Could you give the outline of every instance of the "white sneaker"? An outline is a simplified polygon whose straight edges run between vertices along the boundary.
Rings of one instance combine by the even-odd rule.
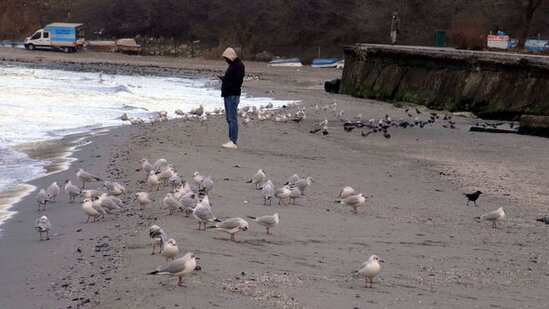
[[[231,141],[228,142],[223,144],[222,143],[222,147],[230,149],[236,149],[239,147],[236,144]]]

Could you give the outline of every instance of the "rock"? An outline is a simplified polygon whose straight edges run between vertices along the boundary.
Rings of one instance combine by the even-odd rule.
[[[519,132],[523,134],[537,135],[540,136],[549,137],[549,116],[524,115],[520,116],[520,123]]]

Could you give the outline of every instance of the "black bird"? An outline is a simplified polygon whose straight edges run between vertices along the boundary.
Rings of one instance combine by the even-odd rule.
[[[547,215],[541,218],[536,219],[536,221],[542,222],[546,224],[549,224],[549,215]]]
[[[299,123],[305,118],[303,117],[297,117],[290,119],[294,122]]]
[[[469,202],[473,201],[476,206],[478,207],[476,201],[482,193],[482,192],[477,190],[476,192],[472,193],[464,193],[464,195],[468,198],[467,205],[468,207],[469,203]]]
[[[386,139],[390,139],[391,137],[392,136],[388,133],[386,132],[385,131],[383,135]]]
[[[363,137],[366,137],[370,134],[374,132],[372,131],[370,131],[366,132],[362,131],[361,134]]]
[[[351,131],[357,127],[354,126],[345,126],[343,127],[346,133],[347,132],[353,132]]]
[[[416,108],[415,110],[418,115],[421,115],[422,114],[420,110]]]

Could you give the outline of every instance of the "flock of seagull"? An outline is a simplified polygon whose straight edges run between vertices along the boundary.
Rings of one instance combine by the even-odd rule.
[[[215,230],[230,234],[230,241],[235,241],[236,234],[249,229],[248,221],[238,216],[221,221],[214,214],[207,194],[214,188],[215,183],[212,177],[195,172],[188,182],[178,174],[176,168],[164,159],[159,159],[152,163],[145,158],[139,162],[145,177],[145,186],[148,190],[135,193],[133,199],[142,211],[153,205],[156,201],[150,192],[168,189],[162,203],[168,210],[168,214],[172,215],[177,211],[183,212],[187,218],[191,216],[198,221],[198,230]],[[64,184],[64,190],[70,204],[80,197],[82,210],[87,217],[86,223],[123,211],[125,207],[120,197],[126,194],[126,188],[117,182],[104,181],[102,187],[97,189],[85,189],[86,184],[104,180],[80,168],[74,176],[83,183],[81,187],[75,186],[69,178]],[[168,236],[164,229],[156,224],[149,227],[149,235],[152,247],[152,254],[156,254],[156,247],[167,262],[148,274],[155,275],[166,275],[179,277],[178,285],[184,287],[183,276],[201,267],[197,264],[198,257],[190,251],[178,259],[179,251],[176,240]],[[263,169],[259,169],[247,182],[260,192],[263,204],[271,206],[274,198],[278,205],[296,204],[296,200],[302,197],[314,181],[310,176],[302,178],[296,174],[290,176],[284,185],[276,188]],[[343,118],[343,111],[337,112],[337,102],[323,107],[315,106],[315,112],[332,110],[340,117],[345,131],[350,132],[355,128],[370,128],[368,132],[361,131],[363,136],[379,132],[383,133],[386,138],[391,138],[387,130],[392,127],[422,127],[432,123],[439,119],[438,115],[432,113],[426,121],[415,118],[413,122],[401,120],[395,123],[388,115],[383,119],[363,122],[360,114],[352,121]],[[261,108],[247,107],[240,109],[238,113],[246,125],[253,119],[286,122],[290,120],[299,124],[307,116],[303,107],[294,114],[288,113],[284,108],[273,112],[271,104]],[[339,193],[335,202],[350,207],[354,213],[358,213],[358,209],[366,205],[366,196],[347,185]],[[372,287],[374,277],[380,272],[382,260],[375,254],[362,264],[357,272],[366,279],[366,287]],[[59,182],[53,182],[49,187],[40,190],[36,196],[38,211],[45,210],[47,203],[54,203],[61,190]],[[264,227],[268,235],[280,222],[280,216],[276,213],[257,217],[249,216],[247,218]],[[210,114],[218,115],[224,112],[219,109],[211,113],[205,112],[202,105],[188,113],[177,110],[176,114],[186,119],[197,119],[203,123]],[[53,228],[49,218],[45,215],[35,220],[35,229],[39,232],[41,241],[43,233],[49,240],[49,231]],[[501,207],[496,210],[477,217],[481,220],[492,222],[493,227],[497,228],[497,223],[505,219],[505,213]],[[310,130],[311,134],[322,130],[324,136],[328,134],[328,120],[324,120]],[[161,111],[158,115],[150,118],[151,125],[168,119],[167,113]],[[477,206],[476,202],[482,192],[478,191],[467,195],[467,206],[471,200]],[[125,113],[120,119],[136,124],[145,123],[141,119],[129,118]],[[450,116],[443,116],[450,126],[455,126]],[[416,114],[422,114],[416,108]],[[408,116],[413,117],[407,109]]]

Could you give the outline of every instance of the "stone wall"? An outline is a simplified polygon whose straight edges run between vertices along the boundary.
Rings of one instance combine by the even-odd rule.
[[[406,101],[424,105],[434,109],[444,109],[452,111],[470,111],[483,118],[502,119],[517,119],[524,114],[542,115],[549,116],[549,57],[506,53],[429,48],[424,47],[378,45],[359,44],[345,47],[345,63],[340,92],[356,96],[392,101]]]

